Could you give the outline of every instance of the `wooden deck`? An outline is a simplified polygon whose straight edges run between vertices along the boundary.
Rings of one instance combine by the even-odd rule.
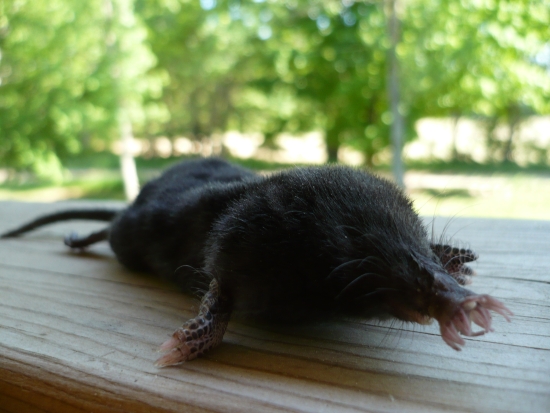
[[[61,242],[63,235],[73,229],[83,233],[99,225],[75,222],[50,226],[18,239],[0,241],[0,411],[19,412],[161,412],[184,411],[273,412],[277,411],[322,412],[550,412],[550,222],[473,219],[455,219],[446,232],[467,243],[480,254],[473,291],[489,293],[503,301],[515,314],[511,324],[495,316],[494,333],[468,340],[463,352],[454,352],[439,338],[437,326],[381,325],[369,322],[345,321],[286,332],[230,323],[223,345],[203,358],[174,368],[155,368],[156,348],[184,320],[196,314],[197,302],[155,279],[127,271],[118,264],[105,242],[84,253],[70,252]],[[47,204],[0,202],[0,233],[38,215],[68,206],[89,206],[89,202]],[[449,221],[445,218],[437,218],[436,233]]]

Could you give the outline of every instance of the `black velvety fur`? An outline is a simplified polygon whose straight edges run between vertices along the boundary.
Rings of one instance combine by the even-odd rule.
[[[380,315],[386,313],[399,317],[402,305],[417,311],[426,305],[415,291],[428,289],[433,281],[431,273],[442,267],[432,251],[422,223],[401,190],[388,181],[358,170],[340,166],[298,168],[262,177],[218,159],[206,159],[179,164],[145,186],[134,204],[116,218],[111,226],[110,243],[119,260],[130,269],[152,272],[177,281],[184,289],[201,288],[206,290],[210,279],[215,276],[229,311],[249,317],[279,321],[298,321],[340,313],[360,315]]]
[[[204,260],[204,247],[212,224],[220,216],[230,203],[239,198],[245,189],[240,182],[246,179],[253,179],[257,176],[249,171],[214,158],[184,162],[167,170],[158,178],[146,184],[133,204],[116,218],[111,225],[109,241],[120,262],[130,269],[154,273],[170,279],[175,279],[185,286],[190,282],[181,275],[187,273],[186,269],[192,269],[194,273],[202,267]]]

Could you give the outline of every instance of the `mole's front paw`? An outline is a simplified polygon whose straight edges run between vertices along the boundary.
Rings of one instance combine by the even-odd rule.
[[[179,364],[196,358],[203,354],[210,349],[220,344],[223,338],[229,319],[229,312],[224,311],[220,311],[218,285],[214,279],[210,285],[210,289],[205,295],[202,300],[198,316],[186,322],[174,332],[171,338],[161,345],[159,351],[167,353],[156,361],[156,366],[163,367]]]
[[[493,331],[492,324],[491,310],[503,316],[510,323],[510,318],[513,314],[505,305],[498,300],[488,295],[472,295],[461,302],[452,316],[448,318],[441,316],[437,318],[440,325],[440,332],[443,339],[449,346],[458,351],[466,343],[460,335],[473,337],[481,335],[487,332]],[[472,322],[483,328],[483,330],[474,332],[471,327]]]
[[[475,271],[464,263],[475,261],[479,256],[473,251],[469,249],[460,248],[439,244],[432,244],[431,247],[435,254],[439,257],[444,268],[461,285],[466,285],[471,283],[471,276],[475,275]]]

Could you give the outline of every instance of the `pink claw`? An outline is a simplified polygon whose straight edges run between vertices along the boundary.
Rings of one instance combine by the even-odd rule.
[[[171,350],[175,348],[180,344],[180,339],[179,341],[176,337],[172,337],[166,341],[159,347],[158,351],[161,352],[166,352]]]
[[[185,361],[189,358],[190,353],[190,349],[178,334],[178,329],[174,334],[159,347],[158,352],[167,352],[163,356],[158,359],[154,364],[158,367],[164,367],[179,364]]]
[[[186,360],[189,354],[189,349],[186,347],[179,348],[175,348],[158,359],[154,364],[158,367],[163,367],[170,366],[182,363]]]
[[[441,335],[444,341],[452,348],[459,351],[465,343],[460,334],[470,337],[482,335],[493,330],[492,325],[492,317],[490,311],[493,311],[503,316],[509,323],[513,314],[504,304],[490,296],[486,295],[470,296],[463,301],[450,320],[446,321],[439,321]],[[471,321],[484,329],[475,333],[471,327]]]

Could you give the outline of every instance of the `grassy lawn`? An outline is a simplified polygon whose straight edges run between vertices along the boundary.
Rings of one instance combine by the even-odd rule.
[[[99,153],[100,154],[74,156],[65,163],[67,170],[67,176],[62,184],[56,185],[46,182],[41,182],[27,176],[22,176],[15,180],[0,184],[0,200],[18,200],[40,202],[51,202],[64,199],[112,199],[123,200],[125,196],[119,169],[119,157],[110,153]],[[157,176],[166,168],[182,160],[182,158],[148,158],[137,157],[136,162],[140,182],[144,183]],[[251,159],[235,159],[234,161],[247,168],[260,171],[273,171],[293,166]]]
[[[550,220],[550,168],[546,166],[523,168],[513,164],[497,165],[455,164],[432,163],[408,165],[406,179],[407,190],[420,214],[427,216],[458,216]],[[75,157],[67,164],[70,172],[64,183],[58,186],[32,181],[9,182],[0,185],[0,201],[5,199],[45,202],[74,198],[93,199],[124,199],[123,187],[118,168],[118,157],[110,154]],[[152,159],[136,158],[141,183],[145,182],[157,175],[164,169],[181,159]],[[255,170],[268,171],[281,169],[290,166],[253,160],[234,160],[242,165]],[[389,168],[381,168],[378,173],[389,177]]]
[[[512,175],[495,175],[491,176],[475,175],[448,175],[438,176],[438,181],[444,181],[447,177],[450,182],[458,184],[448,188],[430,188],[426,185],[408,188],[408,191],[416,208],[421,215],[430,216],[434,215],[445,216],[500,218],[550,220],[550,177],[544,177],[521,174]],[[425,181],[429,181],[429,177],[425,177]]]

